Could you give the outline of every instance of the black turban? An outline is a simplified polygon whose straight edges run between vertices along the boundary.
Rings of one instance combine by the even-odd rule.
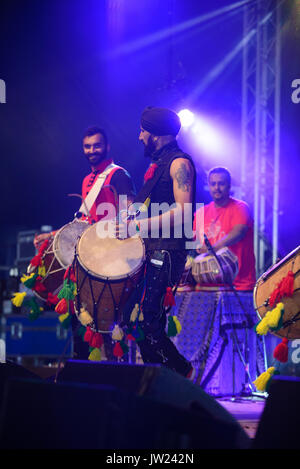
[[[171,135],[176,136],[180,130],[181,124],[180,120],[177,114],[171,110],[165,108],[155,107],[148,107],[144,109],[141,118],[141,127],[145,130],[154,135],[158,136]]]

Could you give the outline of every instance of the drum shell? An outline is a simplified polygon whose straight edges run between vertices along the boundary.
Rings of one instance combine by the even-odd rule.
[[[77,287],[77,294],[75,300],[75,306],[78,314],[82,306],[93,318],[97,330],[104,332],[111,332],[115,324],[121,323],[123,319],[122,312],[122,308],[126,303],[141,277],[143,270],[143,266],[131,276],[117,280],[112,280],[108,278],[102,278],[92,274],[85,269],[81,264],[77,252],[74,261],[74,265]]]
[[[70,258],[70,264],[64,263],[62,254],[59,249],[60,239],[61,235],[67,237],[68,244],[74,249],[74,255],[75,253],[75,248],[78,238],[89,226],[87,222],[75,220],[65,225],[57,231],[54,237],[51,237],[49,246],[45,251],[42,258],[46,273],[42,280],[42,283],[46,289],[44,292],[33,292],[38,298],[44,301],[47,301],[48,295],[50,293],[57,295],[63,285],[65,272],[68,266],[72,264],[72,260]]]
[[[300,291],[295,291],[300,289],[300,277],[299,273],[300,269],[300,247],[298,247],[281,261],[273,266],[257,280],[253,293],[254,303],[259,319],[261,319],[265,316],[267,312],[274,308],[269,305],[264,304],[269,298],[271,294],[276,288],[281,280],[287,275],[291,269],[295,275],[294,282],[294,293],[292,297],[284,297],[280,300],[284,305],[284,312],[283,321],[285,322],[292,319],[300,310]],[[279,337],[285,337],[291,340],[300,338],[300,319],[288,327],[282,328],[277,331],[269,331]]]

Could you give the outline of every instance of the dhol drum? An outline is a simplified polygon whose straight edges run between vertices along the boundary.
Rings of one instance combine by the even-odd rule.
[[[295,250],[290,253],[283,259],[274,265],[263,274],[257,281],[253,292],[255,308],[260,319],[264,317],[268,311],[272,310],[274,306],[270,305],[270,296],[291,270],[294,276],[293,291],[292,296],[286,297],[283,296],[280,300],[284,305],[283,323],[281,328],[276,331],[270,331],[275,335],[281,337],[285,337],[291,340],[300,338],[300,245]]]
[[[192,264],[192,274],[195,282],[202,285],[223,284],[229,284],[233,282],[238,272],[238,259],[231,250],[225,247],[216,252],[216,254],[223,268],[221,268],[215,256],[210,254],[201,254],[195,258]]]
[[[73,262],[77,285],[77,294],[75,300],[75,308],[78,315],[83,307],[92,317],[96,328],[99,332],[110,333],[115,325],[122,321],[122,309],[141,276],[145,260],[145,249],[143,240],[137,236],[125,239],[99,236],[97,231],[100,221],[87,229],[83,234],[77,244],[75,258]]]
[[[43,254],[43,262],[45,269],[45,274],[41,281],[41,282],[45,288],[45,291],[34,292],[35,296],[44,301],[47,301],[48,295],[50,293],[56,295],[62,287],[64,274],[66,270],[72,263],[74,258],[76,243],[84,231],[90,226],[87,222],[75,219],[73,221],[65,225],[57,231],[51,240],[48,247]],[[28,273],[32,273],[36,269],[29,265],[28,269]]]

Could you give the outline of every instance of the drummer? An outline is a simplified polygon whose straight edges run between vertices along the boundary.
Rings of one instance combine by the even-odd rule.
[[[82,200],[86,198],[97,179],[97,176],[104,172],[108,166],[112,164],[114,160],[109,156],[110,146],[105,130],[97,126],[93,126],[86,129],[83,135],[83,153],[87,160],[90,166],[91,172],[84,177],[82,185]],[[123,168],[116,166],[112,170],[107,176],[100,192],[97,196],[90,210],[90,216],[81,218],[87,219],[90,224],[99,221],[103,215],[97,214],[97,207],[102,203],[110,203],[116,206],[119,195],[123,195],[127,196],[127,204],[132,203],[135,193],[135,188],[131,177],[127,171]],[[42,242],[51,237],[55,232],[43,233],[35,236],[34,245],[38,249]],[[113,187],[115,192],[110,188]]]
[[[144,363],[150,363],[161,364],[175,371],[189,379],[193,379],[194,370],[190,363],[179,353],[174,344],[166,334],[166,315],[165,304],[167,287],[174,287],[179,280],[183,270],[186,258],[186,239],[177,237],[174,233],[174,226],[178,210],[184,210],[184,217],[189,207],[193,216],[192,206],[194,201],[196,172],[192,159],[179,148],[176,138],[181,126],[179,118],[176,113],[169,109],[153,107],[146,107],[141,116],[141,128],[139,138],[144,147],[144,156],[152,160],[145,175],[145,184],[155,178],[156,171],[162,171],[161,177],[151,190],[149,196],[150,204],[147,217],[140,220],[137,224],[137,233],[144,238],[146,249],[146,263],[144,277],[136,289],[125,308],[124,313],[128,320],[133,307],[139,305],[139,310],[143,315],[143,319],[140,325],[145,338],[138,343]],[[152,207],[155,205],[165,205],[166,209],[161,215],[152,216]],[[164,236],[162,232],[165,220],[171,220],[169,236]],[[152,227],[157,227],[157,236],[152,236]],[[121,225],[117,231],[117,235],[123,234]],[[176,209],[171,208],[176,204]]]
[[[227,247],[237,256],[239,268],[237,276],[235,277],[234,284],[235,289],[239,291],[252,291],[255,285],[256,280],[254,247],[253,236],[253,223],[248,205],[243,201],[234,198],[230,196],[231,184],[231,175],[227,168],[223,167],[215,167],[209,171],[208,178],[208,185],[210,194],[213,200],[208,204],[198,210],[195,215],[194,226],[201,226],[197,222],[203,214],[204,209],[204,231],[214,250],[217,251],[222,248]],[[200,254],[207,253],[207,248],[201,239],[201,247],[196,251]],[[195,290],[201,289],[201,285],[196,285]],[[196,236],[200,238],[200,234],[196,232]]]
[[[97,180],[97,176],[102,174],[113,162],[112,158],[109,155],[110,147],[106,133],[101,127],[90,127],[84,132],[83,139],[83,152],[90,166],[91,172],[83,179],[82,188],[82,195],[83,201],[87,197],[91,189]],[[91,224],[100,220],[103,215],[99,215],[97,208],[101,206],[101,203],[111,203],[115,208],[119,201],[119,195],[126,196],[120,200],[127,201],[127,204],[132,203],[135,193],[135,188],[131,177],[127,171],[116,164],[106,177],[102,187],[89,211],[90,215],[87,217],[83,215],[81,219],[86,219]],[[72,318],[73,344],[73,357],[79,359],[87,359],[89,354],[89,348],[87,343],[82,341],[76,332],[79,324],[74,314]],[[45,233],[37,235],[34,240],[34,246],[38,249],[42,242],[54,235],[55,231],[51,233]],[[119,210],[124,207],[118,207]]]

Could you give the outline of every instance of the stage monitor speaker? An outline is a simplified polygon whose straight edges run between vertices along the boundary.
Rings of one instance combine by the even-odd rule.
[[[163,403],[111,386],[76,383],[60,383],[12,379],[6,383],[5,398],[1,409],[0,428],[0,448],[5,449],[107,449],[115,450],[126,449],[175,449],[239,449],[244,448],[236,425],[232,425],[212,414],[206,413],[200,416],[197,412],[180,409],[169,404]]]
[[[255,449],[300,449],[299,429],[300,427],[300,378],[288,376],[274,376],[271,383],[268,393],[268,397],[256,432],[252,447]]]
[[[206,393],[197,385],[176,373],[165,367],[160,365],[135,365],[124,363],[97,362],[74,360],[68,360],[63,369],[58,376],[58,382],[65,383],[80,383],[112,386],[122,391],[128,392],[138,396],[142,396],[162,404],[171,405],[178,409],[185,411],[191,412],[200,420],[213,420],[217,426],[220,422],[231,427],[235,434],[235,440],[234,444],[238,447],[248,447],[250,443],[249,437],[232,415],[213,398]]]
[[[25,368],[13,362],[8,361],[5,363],[0,363],[0,407],[3,400],[5,385],[8,380],[17,378],[22,379],[39,379],[38,376]]]

